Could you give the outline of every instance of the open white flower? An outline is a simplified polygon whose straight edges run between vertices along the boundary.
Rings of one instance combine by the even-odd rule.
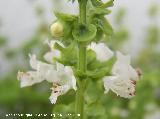
[[[35,55],[30,55],[30,64],[34,71],[30,71],[23,73],[25,72],[18,72],[18,77],[17,75],[19,82],[20,80],[21,86],[22,87],[24,87],[33,85],[37,83],[39,83],[45,80],[51,83],[53,83],[53,87],[50,89],[52,89],[52,93],[49,99],[50,99],[51,103],[56,103],[57,98],[60,94],[61,95],[65,94],[68,90],[72,89],[76,90],[76,80],[73,74],[71,67],[65,66],[61,64],[58,63],[54,64],[48,64],[37,60]]]
[[[51,50],[52,51],[47,52],[44,56],[44,59],[49,62],[51,63],[55,63],[54,60],[54,58],[59,58],[61,54],[59,50],[55,49],[54,46],[56,42],[62,46],[63,46],[60,42],[53,40],[52,39],[49,43],[48,39],[46,42],[49,46]]]
[[[107,61],[108,60],[112,57],[114,53],[103,43],[95,44],[97,43],[91,43],[91,45],[87,48],[94,50],[96,52],[97,58],[98,60],[104,62],[102,61]]]
[[[137,71],[130,65],[130,56],[127,55],[127,56],[124,55],[119,52],[117,52],[117,60],[113,66],[112,73],[113,76],[107,76],[103,78],[105,90],[105,94],[106,93],[110,90],[111,90],[118,95],[125,98],[130,98],[134,96],[135,94],[135,87],[136,83],[139,78]]]

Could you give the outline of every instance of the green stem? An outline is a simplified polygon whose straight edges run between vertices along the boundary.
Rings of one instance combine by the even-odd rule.
[[[79,58],[78,64],[78,68],[81,72],[85,73],[86,71],[86,46],[84,46],[80,44],[79,45],[79,51],[78,60]]]
[[[80,114],[80,118],[78,116],[78,119],[82,119],[83,119],[84,115],[84,83],[83,83],[85,79],[78,78],[77,85],[78,83],[77,87],[76,98],[76,107],[75,105],[76,110],[76,114]],[[86,46],[81,44],[78,44],[78,49],[79,47],[78,54],[78,70],[81,72],[85,73],[87,68],[86,61],[87,63],[86,54]],[[86,8],[87,0],[79,0],[79,20],[80,24],[86,24]]]
[[[84,95],[83,84],[82,80],[79,80],[78,84],[79,82],[78,88],[76,92],[76,114],[80,114],[80,118],[78,116],[77,119],[82,119],[83,119],[84,115]]]
[[[87,0],[79,0],[79,17],[80,23],[85,24],[86,24],[86,8]]]

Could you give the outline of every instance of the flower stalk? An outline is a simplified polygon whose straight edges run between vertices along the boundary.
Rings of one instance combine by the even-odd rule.
[[[81,79],[79,78],[76,95],[76,107],[75,105],[76,114],[80,114],[80,119],[83,119],[84,107],[84,84],[83,84],[85,79]],[[82,44],[79,43],[78,46],[78,70],[81,72],[85,73],[87,68],[86,61],[87,63],[86,54],[86,46]],[[86,8],[87,0],[80,0],[78,1],[79,3],[79,20],[80,24],[81,24],[85,25],[86,23]]]

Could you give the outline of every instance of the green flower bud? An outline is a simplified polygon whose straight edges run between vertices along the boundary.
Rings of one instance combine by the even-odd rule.
[[[54,23],[50,26],[50,30],[53,37],[61,37],[63,34],[63,28],[64,30],[63,25],[61,22],[58,21]]]

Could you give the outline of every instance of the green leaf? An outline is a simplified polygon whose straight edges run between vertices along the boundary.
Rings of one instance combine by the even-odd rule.
[[[95,18],[93,22],[94,22],[94,24],[98,27],[108,36],[112,36],[113,35],[113,31],[112,27],[106,18],[102,17],[98,18]]]
[[[106,15],[111,13],[111,11],[107,9],[99,8],[95,8],[90,11],[91,16],[100,15]]]
[[[63,22],[64,27],[63,32],[62,43],[63,41],[64,45],[68,45],[71,44],[73,38],[72,33],[73,26],[73,22]]]
[[[4,37],[0,36],[0,46],[2,46],[6,44],[7,43],[7,39]]]
[[[77,47],[76,49],[75,44],[73,41],[68,47],[64,48],[63,48],[59,46],[57,45],[59,44],[55,44],[55,48],[59,49],[61,52],[61,58],[56,59],[56,60],[65,65],[70,66],[76,66],[77,62],[77,53],[76,55],[77,51]]]
[[[91,0],[91,1],[93,5],[93,6],[98,7],[103,5],[103,2],[100,0]]]
[[[96,7],[107,8],[113,6],[114,5],[113,1],[114,3],[114,0],[111,0],[105,3],[104,3],[100,0],[91,0],[92,4]]]
[[[87,103],[87,104],[91,104],[96,102],[99,100],[99,96],[100,98],[102,91],[103,93],[101,86],[100,88],[99,83],[95,82],[94,82],[91,80],[89,80],[87,86],[85,93],[85,96],[84,96]]]
[[[114,63],[115,63],[116,59],[114,56],[113,58],[112,58],[109,60],[104,62],[100,62],[96,60],[93,60],[88,66],[87,76],[92,79],[100,79],[104,77],[105,76],[110,75],[110,73]]]
[[[92,61],[96,59],[96,54],[93,50],[89,49],[88,51],[87,49],[87,64],[91,63]]]
[[[100,68],[108,67],[111,71],[111,69],[116,61],[118,59],[115,57],[113,57],[107,61],[101,63]]]
[[[96,69],[98,70],[93,71],[89,71],[87,72],[87,76],[92,79],[98,79],[102,78],[107,75],[109,75],[110,71],[109,68],[105,67],[107,68]]]
[[[71,22],[77,20],[78,17],[77,16],[64,13],[54,12],[55,16],[59,19],[63,21],[67,21]]]
[[[97,116],[105,115],[105,107],[102,107],[104,106],[97,103],[93,103],[95,104],[92,104],[86,107],[86,111],[85,111],[87,115],[92,117]]]
[[[88,43],[95,38],[97,30],[95,26],[92,24],[88,25],[89,26],[85,25],[76,25],[72,33],[75,40],[77,40],[79,42],[84,43]]]
[[[97,27],[97,32],[96,37],[94,41],[96,42],[100,42],[98,41],[102,40],[103,36],[103,32],[102,29],[101,29]]]
[[[103,7],[111,7],[115,4],[113,3],[114,1],[115,0],[111,0],[109,1],[105,3],[104,3]]]
[[[75,112],[74,113],[75,106],[74,108],[74,103],[71,103],[67,105],[63,104],[59,104],[54,106],[56,107],[53,108],[53,114],[55,114],[57,115],[53,118],[56,119],[71,119],[75,116],[73,115],[68,116],[68,114],[74,114]],[[62,117],[59,115],[60,113],[62,116]]]

